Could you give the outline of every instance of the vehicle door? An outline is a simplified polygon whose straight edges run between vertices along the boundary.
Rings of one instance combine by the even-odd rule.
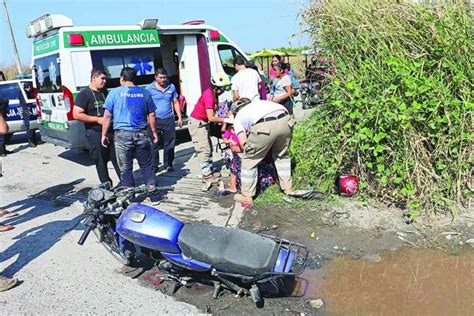
[[[22,93],[19,82],[12,82],[8,83],[0,83],[0,98],[8,100],[8,106],[4,109],[2,109],[9,127],[9,133],[18,132],[22,130],[23,121],[22,120],[22,113],[20,103],[20,96]]]

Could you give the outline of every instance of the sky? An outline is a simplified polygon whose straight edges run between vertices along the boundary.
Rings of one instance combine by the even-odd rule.
[[[205,20],[206,24],[215,26],[229,37],[246,52],[253,52],[266,48],[289,47],[299,47],[311,44],[302,22],[301,13],[311,0],[193,0],[127,0],[0,0],[1,13],[0,34],[0,66],[12,65],[14,61],[13,48],[7,26],[2,3],[6,1],[8,10],[20,57],[21,63],[28,66],[31,62],[32,39],[27,38],[25,31],[29,22],[44,14],[61,14],[72,18],[74,26],[117,25],[127,25],[136,24],[145,18],[158,18],[160,24],[180,24],[186,21],[195,20]]]

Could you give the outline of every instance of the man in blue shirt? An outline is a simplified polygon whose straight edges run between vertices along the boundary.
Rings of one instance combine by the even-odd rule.
[[[139,164],[143,179],[150,192],[154,191],[156,187],[155,175],[152,170],[151,144],[159,142],[156,128],[155,109],[155,105],[148,91],[135,85],[136,76],[136,72],[133,68],[125,67],[120,74],[120,82],[121,86],[111,90],[104,103],[105,108],[102,127],[102,146],[108,146],[107,132],[113,116],[113,128],[115,132],[114,137],[117,158],[121,173],[121,185],[127,187],[134,187],[133,172],[133,159],[136,158]],[[150,125],[152,133],[152,139],[150,139],[150,135],[147,130],[148,121]]]
[[[175,127],[174,113],[176,113],[178,119],[178,123],[181,128],[183,124],[181,116],[181,111],[175,86],[171,83],[168,82],[168,76],[166,70],[163,68],[157,68],[155,72],[155,81],[150,84],[146,88],[150,93],[156,106],[156,116],[158,132],[162,134],[163,146],[163,163],[167,172],[172,172],[175,149],[176,132]],[[159,159],[159,146],[158,143],[152,145],[152,161],[154,174],[158,171]]]

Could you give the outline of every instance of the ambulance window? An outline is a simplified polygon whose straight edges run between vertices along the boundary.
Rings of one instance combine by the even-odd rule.
[[[58,62],[59,54],[55,54],[37,59],[34,61],[35,75],[36,85],[38,89],[38,92],[47,93],[58,92],[62,92],[62,89],[60,65]]]
[[[137,71],[137,82],[134,84],[141,85],[151,83],[154,79],[154,73],[155,69],[163,66],[160,48],[148,48],[146,49],[135,49],[107,50],[91,51],[92,62],[94,67],[104,69],[107,74],[108,79],[106,85],[107,88],[111,88],[119,86],[120,73],[122,69],[127,66],[133,68]]]
[[[8,84],[4,84],[0,85],[0,98],[11,100],[19,100],[19,97],[21,93],[20,87],[18,83],[12,83]]]
[[[238,56],[239,56],[243,57],[245,61],[247,59],[246,58],[242,56],[242,54],[233,47],[229,45],[218,45],[218,50],[222,66],[225,73],[231,76],[233,76],[236,72],[236,71],[233,64],[233,59]]]

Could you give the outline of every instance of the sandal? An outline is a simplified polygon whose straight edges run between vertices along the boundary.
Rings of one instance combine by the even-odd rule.
[[[12,225],[7,224],[7,225],[0,224],[0,232],[4,232],[14,229],[14,226]]]
[[[3,209],[0,209],[0,217],[9,218],[14,217],[20,215],[17,213],[13,213]]]
[[[226,192],[228,193],[226,194],[235,194],[240,192],[237,190],[234,191],[229,189],[229,187],[226,187],[222,190],[219,191]]]
[[[238,191],[231,191],[227,189],[223,189],[225,190],[218,190],[213,193],[214,196],[218,197],[225,196],[238,193]]]

